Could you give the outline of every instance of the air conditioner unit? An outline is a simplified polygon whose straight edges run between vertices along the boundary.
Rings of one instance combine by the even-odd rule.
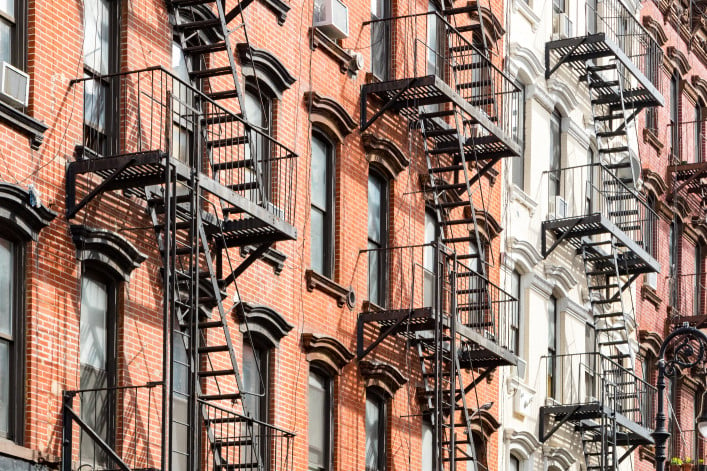
[[[567,203],[562,196],[556,195],[552,201],[551,199],[551,205],[550,212],[553,219],[562,219],[567,217]]]
[[[1,70],[0,83],[1,87],[0,92],[0,99],[15,107],[25,107],[28,103],[28,99],[30,78],[28,74],[3,61]]]
[[[572,37],[573,33],[573,26],[571,21],[568,16],[566,12],[555,12],[553,16],[553,34],[559,36],[559,38],[563,39]]]
[[[313,26],[318,28],[328,36],[334,39],[342,39],[348,37],[349,33],[348,10],[347,6],[338,0],[316,0],[314,10],[314,22]]]

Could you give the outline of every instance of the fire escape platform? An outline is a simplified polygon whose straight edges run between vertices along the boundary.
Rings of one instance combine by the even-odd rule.
[[[433,332],[435,327],[435,317],[431,307],[412,309],[385,310],[366,312],[360,314],[358,319],[359,353],[364,350],[362,343],[364,325],[374,323],[379,327],[378,341],[382,340],[389,335],[397,335],[411,341],[424,343],[430,351],[436,348],[433,338],[419,334],[423,332]],[[476,327],[457,323],[456,330],[462,342],[467,343],[470,347],[460,350],[460,365],[465,368],[480,368],[513,365],[517,365],[518,360],[517,356],[494,341],[493,334],[481,331]],[[448,328],[450,321],[449,316],[444,314],[443,322]]]
[[[673,181],[672,190],[673,196],[680,191],[700,195],[705,186],[705,178],[707,178],[707,162],[700,162],[696,163],[682,163],[668,166],[668,173]]]
[[[483,108],[492,106],[497,98],[492,94],[482,95],[469,102],[441,78],[433,74],[414,78],[403,79],[367,84],[362,87],[361,94],[361,127],[369,126],[368,117],[368,95],[374,96],[384,104],[381,110],[389,109],[397,112],[412,122],[420,121],[425,106],[453,103],[461,109],[467,117],[466,124],[478,124],[485,130],[484,139],[478,139],[478,142],[467,142],[480,157],[487,155],[496,155],[500,157],[522,156],[522,150],[520,144],[514,141],[511,136],[499,127]],[[378,117],[377,113],[372,117],[371,121]]]
[[[618,431],[620,436],[618,446],[649,445],[654,443],[651,430],[633,421],[620,412],[615,410],[611,407],[598,401],[579,404],[544,406],[540,408],[540,437],[542,438],[546,432],[547,419],[552,418],[556,424],[561,422],[573,424],[576,429],[590,429],[594,420],[615,416]]]
[[[602,32],[579,37],[555,40],[546,43],[545,59],[546,63],[546,79],[561,65],[566,63],[574,69],[580,78],[585,77],[589,73],[587,66],[590,61],[602,58],[612,58],[623,66],[626,70],[637,82],[634,87],[624,89],[624,106],[628,109],[640,109],[645,107],[664,106],[665,100],[658,90],[624,51],[621,47],[609,38]]]
[[[619,260],[620,269],[625,271],[620,274],[634,274],[654,272],[660,272],[660,263],[652,256],[638,243],[629,236],[624,230],[600,212],[589,215],[544,221],[542,225],[542,251],[545,256],[550,252],[547,247],[548,239],[548,232],[553,234],[558,241],[561,237],[576,248],[580,248],[588,237],[605,234],[610,234],[616,237],[620,245],[626,248]],[[640,230],[640,227],[631,227],[630,230]]]
[[[171,158],[164,151],[147,151],[108,157],[90,158],[70,162],[67,171],[67,215],[73,216],[96,196],[109,191],[122,190],[125,195],[146,199],[145,186],[165,184],[168,166],[174,169],[174,177],[177,181],[188,182],[192,179],[193,168],[175,158]],[[251,244],[255,242],[274,242],[282,240],[296,240],[296,227],[278,217],[276,208],[269,210],[238,194],[202,172],[198,172],[198,176],[201,189],[219,199],[230,214],[236,215],[233,219],[227,218],[221,221],[223,237],[226,246],[233,247]],[[88,193],[80,202],[76,202],[76,190],[78,176],[94,174],[102,178],[101,183],[93,182],[89,179],[86,184]]]

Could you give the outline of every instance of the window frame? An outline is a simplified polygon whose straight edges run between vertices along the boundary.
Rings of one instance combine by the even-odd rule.
[[[380,222],[379,230],[380,234],[380,240],[376,241],[371,238],[370,231],[367,230],[367,241],[369,270],[368,271],[368,300],[381,307],[386,307],[387,303],[388,273],[387,254],[385,250],[388,246],[389,228],[389,197],[390,187],[389,182],[383,173],[374,168],[370,168],[368,176],[368,184],[370,189],[372,179],[380,184],[379,218]],[[370,278],[371,271],[370,266],[372,259],[376,254],[378,261],[377,279],[373,281],[377,284],[378,294],[377,299],[372,299],[371,292],[372,281]],[[371,196],[369,191],[367,201],[369,228],[371,215]]]
[[[83,137],[83,146],[96,154],[107,156],[118,151],[118,136],[120,119],[119,115],[120,107],[115,103],[114,92],[117,85],[117,77],[105,77],[86,63],[86,58],[82,49],[83,73],[85,78],[84,85]],[[120,52],[121,48],[120,33],[120,4],[118,0],[106,0],[109,9],[108,58],[108,74],[116,74],[120,69]],[[86,122],[86,88],[90,82],[97,82],[105,91],[105,129],[101,130]],[[84,3],[83,10],[84,32],[86,29],[86,8]],[[89,136],[95,136],[99,141],[94,143]],[[101,144],[101,138],[106,144]],[[98,3],[103,0],[94,0]]]
[[[387,455],[386,451],[387,447],[388,404],[388,402],[385,396],[375,389],[370,387],[366,389],[366,403],[370,402],[374,404],[378,407],[378,419],[377,430],[378,434],[377,461],[378,466],[375,468],[369,467],[367,462],[368,458],[367,451],[367,446],[363,447],[366,453],[365,460],[365,471],[385,471],[387,468]],[[368,440],[368,429],[365,425],[366,437],[366,443]],[[367,414],[368,413],[364,413],[364,421]]]
[[[670,152],[673,159],[679,161],[680,160],[680,148],[681,144],[680,139],[680,88],[679,84],[681,79],[677,71],[674,71],[670,79],[670,94],[669,115],[671,131],[670,136],[670,142],[671,148]]]
[[[254,144],[255,148],[256,158],[261,166],[261,184],[263,188],[263,195],[266,201],[271,201],[272,193],[272,160],[270,143],[265,136],[272,137],[274,130],[273,123],[274,103],[274,99],[270,94],[265,92],[263,86],[251,79],[246,81],[244,93],[245,99],[249,96],[258,104],[258,108],[264,122],[263,127],[253,126],[259,130],[251,133],[256,136]],[[249,121],[252,121],[252,114],[248,113]],[[261,201],[261,198],[257,196],[257,191],[255,200]],[[245,152],[250,152],[251,147],[247,147]],[[261,136],[258,131],[262,132],[264,136]]]
[[[509,344],[513,353],[520,358],[521,354],[521,328],[523,303],[522,288],[522,275],[518,270],[514,269],[511,274],[511,295],[516,297],[518,309],[511,313],[509,327],[511,338]]]
[[[324,213],[324,222],[322,238],[322,260],[323,266],[321,270],[314,267],[312,263],[312,254],[315,248],[312,244],[313,237],[311,235],[312,228],[310,222],[310,264],[315,272],[325,277],[332,279],[334,278],[335,242],[335,218],[336,202],[335,198],[336,184],[335,178],[336,154],[337,149],[333,141],[321,131],[317,130],[313,130],[311,137],[312,140],[317,139],[323,143],[326,151],[325,160],[327,165],[326,174],[326,185],[325,192],[327,207],[323,212],[320,208],[315,208]],[[311,189],[310,192],[310,219],[315,206],[311,199]]]
[[[13,0],[14,6],[14,17],[0,11],[0,21],[9,24],[11,29],[10,40],[10,64],[25,72],[27,68],[27,43],[28,39],[27,34],[28,0]]]
[[[562,166],[562,116],[556,108],[551,114],[550,125],[550,145],[551,143],[550,153],[548,179],[548,193],[550,197],[559,196],[562,194],[561,187],[561,177],[560,173]],[[553,186],[554,184],[554,191],[550,191]]]
[[[11,272],[14,282],[12,288],[13,303],[10,314],[12,323],[10,335],[0,334],[0,341],[9,343],[9,392],[8,415],[8,435],[0,434],[0,438],[9,440],[19,445],[24,445],[25,408],[24,403],[25,387],[24,383],[25,371],[25,323],[26,297],[25,258],[26,254],[25,243],[9,231],[0,231],[0,238],[7,241],[11,244],[11,249],[13,266]]]
[[[548,301],[548,345],[547,352],[548,356],[547,377],[547,390],[546,394],[548,398],[556,399],[557,393],[557,355],[557,323],[558,319],[557,312],[557,298],[552,294]]]
[[[518,139],[523,150],[525,145],[525,85],[518,81],[514,81],[520,92],[520,97],[517,102],[512,103],[512,108],[511,113],[517,115],[516,124],[517,128],[512,130],[512,135]],[[510,159],[511,167],[511,178],[512,184],[516,185],[521,190],[525,191],[525,174],[524,155]]]
[[[81,312],[84,301],[83,283],[86,277],[93,278],[94,282],[103,283],[106,287],[106,308],[105,315],[106,337],[106,354],[105,363],[106,387],[108,397],[107,402],[108,411],[106,412],[107,422],[106,426],[107,434],[103,439],[111,448],[116,445],[118,418],[117,414],[118,406],[117,391],[116,391],[118,367],[117,368],[118,346],[118,294],[120,287],[120,281],[101,267],[92,265],[83,267],[79,281],[81,288],[79,299],[79,327],[81,320]],[[83,366],[80,361],[81,353],[81,344],[79,336],[79,380],[80,388],[85,389],[81,385]],[[94,445],[94,451],[101,448]],[[84,421],[91,425],[88,420],[82,417]],[[95,462],[97,454],[93,456]],[[81,401],[85,400],[82,394]]]
[[[309,450],[311,442],[311,434],[308,433],[308,448],[307,469],[310,471],[333,471],[333,463],[335,423],[334,418],[334,379],[332,375],[323,368],[313,363],[310,367],[308,378],[308,404],[310,392],[309,378],[313,375],[318,376],[325,385],[324,390],[325,395],[324,410],[328,412],[325,424],[322,423],[324,439],[324,468],[313,467],[309,459]],[[311,428],[311,420],[310,411],[308,411],[308,428]]]
[[[391,33],[392,25],[390,21],[380,21],[391,17],[392,11],[392,0],[372,0],[371,7],[375,4],[377,8],[381,6],[382,16],[377,16],[372,8],[370,13],[371,15],[370,19],[374,22],[370,24],[371,42],[371,72],[374,77],[380,81],[387,81],[391,79],[392,73],[392,60]],[[381,32],[383,44],[381,45],[374,43],[375,33],[379,28]],[[380,52],[380,56],[383,60],[379,62],[376,57],[376,52]],[[382,70],[376,70],[376,64],[380,64]],[[381,52],[379,48],[383,48]]]
[[[270,413],[271,415],[270,401],[272,392],[270,386],[270,377],[271,375],[270,362],[273,350],[267,343],[256,337],[252,337],[252,342],[249,341],[247,336],[243,336],[242,351],[243,367],[245,370],[246,358],[245,349],[250,347],[253,353],[253,358],[257,361],[257,365],[254,365],[260,373],[261,385],[263,389],[262,396],[250,395],[243,399],[250,397],[257,402],[257,411],[249,410],[252,417],[256,420],[266,423],[270,423]],[[270,470],[270,441],[266,439],[260,439],[260,456],[264,471]],[[258,435],[258,429],[262,426],[256,423],[255,428],[255,434]],[[265,428],[260,436],[267,436],[268,430]]]

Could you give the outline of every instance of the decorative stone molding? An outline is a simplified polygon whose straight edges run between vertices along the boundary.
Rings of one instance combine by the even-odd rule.
[[[483,6],[480,7],[482,20],[485,27],[481,29],[486,37],[486,42],[489,44],[494,44],[500,40],[505,33],[505,31],[501,23],[494,13],[487,7]],[[470,15],[473,22],[478,22],[478,13],[476,9]]]
[[[323,366],[331,375],[339,375],[344,367],[354,358],[354,354],[346,348],[343,344],[333,337],[312,333],[303,333],[301,337],[307,361],[311,363],[315,362]]]
[[[661,197],[663,195],[668,191],[668,187],[661,175],[649,169],[645,168],[642,171],[642,176],[644,187],[644,189],[652,193],[657,197]]]
[[[336,299],[338,307],[343,307],[344,304],[348,304],[349,309],[353,309],[355,302],[355,296],[353,290],[345,288],[334,281],[308,268],[305,273],[306,282],[307,286],[307,290],[311,292],[316,289]]]
[[[490,243],[503,229],[493,215],[482,209],[475,209],[476,218],[479,235],[485,242]],[[467,207],[464,210],[464,216],[471,219],[471,209]]]
[[[644,128],[642,132],[644,142],[649,144],[654,147],[654,148],[658,153],[662,152],[664,147],[664,143],[660,141],[655,131],[655,130]]]
[[[18,235],[26,240],[30,240],[37,241],[39,232],[45,227],[58,215],[53,211],[43,206],[34,190],[26,190],[19,186],[10,183],[0,182],[0,223],[17,231]]]
[[[552,78],[547,81],[548,91],[553,99],[555,105],[559,108],[563,115],[563,120],[568,119],[568,117],[578,104],[577,91],[577,87],[569,86],[565,81]]]
[[[504,431],[504,441],[509,444],[510,451],[518,452],[526,461],[538,449],[542,446],[542,443],[538,441],[533,433],[526,431],[517,431],[511,428],[506,428]]]
[[[693,86],[699,93],[703,101],[707,104],[707,80],[704,79],[697,75],[693,75],[691,78],[691,82]]]
[[[578,281],[568,269],[562,266],[553,265],[546,263],[544,269],[544,273],[547,281],[554,285],[562,292],[565,297],[569,294],[570,290],[576,285]]]
[[[691,209],[690,206],[686,200],[682,195],[673,195],[672,202],[673,209],[675,213],[679,216],[682,221],[688,220],[691,213]]]
[[[532,406],[536,391],[525,383],[519,378],[515,376],[512,376],[507,379],[507,386],[509,393],[513,395],[513,411],[515,415],[522,417],[528,417],[532,416]]]
[[[508,240],[508,255],[515,265],[519,265],[525,273],[531,272],[543,259],[542,255],[537,250],[530,242],[518,239],[511,235]]]
[[[530,285],[531,288],[542,296],[549,298],[553,293],[553,285],[546,280],[545,277],[538,273],[534,273]]]
[[[364,149],[366,151],[369,164],[374,164],[383,169],[389,178],[395,179],[400,172],[409,166],[409,161],[405,156],[402,150],[391,140],[384,137],[379,137],[371,133],[364,133],[361,138]]]
[[[275,310],[267,306],[253,303],[242,302],[235,306],[236,318],[240,324],[240,331],[244,333],[248,330],[253,333],[264,339],[270,348],[277,348],[281,339],[295,327]]]
[[[680,80],[680,88],[682,91],[683,96],[687,97],[688,101],[693,107],[697,104],[699,97],[698,91],[694,87],[688,80]]]
[[[681,75],[685,75],[690,70],[691,66],[690,62],[684,54],[674,46],[669,46],[666,50],[666,55],[677,68]]]
[[[662,300],[657,294],[656,290],[649,286],[644,283],[641,287],[641,299],[649,302],[657,309],[659,309],[662,302]]]
[[[43,142],[44,134],[48,128],[46,124],[3,102],[0,102],[0,119],[7,123],[12,127],[29,138],[30,142],[30,147],[37,151]]]
[[[310,46],[312,50],[314,50],[320,47],[325,52],[333,58],[339,65],[341,73],[346,73],[353,70],[353,66],[355,58],[341,47],[318,28],[312,27],[309,29],[310,37]]]
[[[269,9],[276,15],[278,20],[278,24],[281,26],[286,22],[287,14],[291,8],[288,4],[281,0],[261,0],[264,5]]]
[[[639,458],[652,464],[655,464],[655,451],[654,446],[642,445],[638,447]]]
[[[293,85],[296,80],[277,57],[269,51],[253,47],[245,43],[240,43],[236,45],[237,54],[242,67],[242,72],[245,77],[258,80],[266,85],[269,90],[280,100],[282,97],[282,93]]]
[[[533,33],[537,32],[538,26],[541,20],[539,16],[534,12],[532,8],[528,3],[523,0],[512,0],[512,9],[514,13],[517,12],[521,14],[528,22],[530,26]]]
[[[77,250],[77,260],[84,262],[88,261],[100,264],[122,280],[128,281],[132,271],[140,265],[147,257],[141,253],[125,238],[113,232],[107,230],[90,228],[83,225],[70,225],[70,231]]]
[[[510,45],[510,53],[508,57],[510,76],[520,76],[528,83],[532,83],[536,78],[544,76],[544,66],[543,61],[539,55],[533,50],[516,43]]]
[[[356,128],[356,123],[349,113],[336,101],[332,98],[323,96],[313,91],[308,91],[304,93],[305,103],[310,110],[310,119],[313,124],[319,124],[331,131],[338,140],[340,142]]]
[[[396,368],[390,364],[363,360],[359,362],[359,368],[361,375],[364,379],[366,388],[371,387],[375,387],[384,392],[385,395],[390,398],[394,396],[398,389],[408,381],[406,377]]]
[[[481,410],[476,413],[471,425],[471,429],[480,433],[484,436],[485,440],[488,440],[491,435],[500,427],[500,424],[496,418],[489,412],[485,410]]]
[[[667,40],[667,36],[662,26],[659,21],[650,16],[645,16],[641,19],[644,26],[653,36],[656,41],[661,46],[663,46]]]
[[[543,452],[543,456],[547,459],[549,463],[557,465],[561,469],[569,469],[576,460],[568,450],[562,447],[554,447],[547,445],[543,445],[542,448]]]
[[[650,353],[654,358],[658,357],[663,340],[662,336],[656,332],[644,330],[639,330],[638,334],[638,338],[640,343],[640,349],[642,356],[646,357],[646,353]]]
[[[284,253],[270,246],[260,257],[259,259],[272,266],[275,275],[279,275],[284,268],[284,263],[287,257]],[[240,252],[241,256],[246,256],[255,250],[255,246],[249,245],[247,246],[241,247]]]

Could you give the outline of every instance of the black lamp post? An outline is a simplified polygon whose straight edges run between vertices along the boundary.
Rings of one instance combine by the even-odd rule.
[[[661,346],[658,358],[658,368],[657,391],[658,397],[655,429],[652,435],[655,442],[656,471],[663,471],[666,457],[665,445],[670,435],[665,426],[666,418],[664,411],[665,377],[674,377],[679,370],[693,367],[704,362],[707,358],[707,336],[699,330],[684,323],[682,327],[676,329],[667,336]],[[702,436],[707,438],[707,414],[703,397],[702,412],[696,420],[697,429]],[[672,346],[670,360],[664,357],[669,346]]]

